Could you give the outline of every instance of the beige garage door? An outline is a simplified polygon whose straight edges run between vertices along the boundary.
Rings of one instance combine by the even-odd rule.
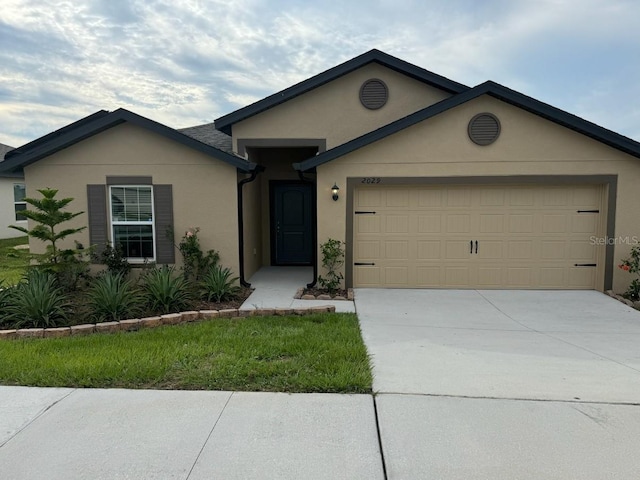
[[[594,289],[602,277],[604,252],[593,240],[604,228],[605,217],[603,205],[604,187],[599,185],[523,186],[376,186],[362,186],[355,190],[354,205],[353,283],[355,287],[437,288]]]

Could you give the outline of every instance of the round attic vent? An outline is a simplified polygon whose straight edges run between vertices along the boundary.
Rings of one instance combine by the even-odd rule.
[[[485,146],[494,142],[499,136],[501,129],[500,123],[497,117],[490,113],[481,113],[474,116],[469,123],[468,128],[468,134],[471,140],[478,145]]]
[[[371,79],[364,82],[360,89],[360,100],[363,106],[369,109],[373,110],[381,108],[386,104],[388,97],[388,89],[386,85],[382,80],[376,79]]]

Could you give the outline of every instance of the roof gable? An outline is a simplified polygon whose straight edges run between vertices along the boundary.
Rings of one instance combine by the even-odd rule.
[[[374,49],[346,62],[252,104],[215,120],[215,125],[217,129],[231,136],[232,125],[303,94],[313,89],[317,88],[368,64],[374,62],[427,84],[453,94],[461,93],[470,87],[453,81],[375,49]]]
[[[400,131],[483,95],[488,95],[575,131],[630,155],[640,158],[640,143],[562,110],[491,81],[487,81],[477,86],[407,116],[302,162],[293,165],[296,170],[307,171]]]
[[[244,172],[252,171],[256,165],[240,157],[230,154],[169,127],[124,109],[119,109],[112,112],[100,111],[22,146],[10,152],[5,157],[5,161],[0,164],[0,172],[16,172],[33,163],[45,157],[99,133],[126,122],[134,124],[225,162]]]

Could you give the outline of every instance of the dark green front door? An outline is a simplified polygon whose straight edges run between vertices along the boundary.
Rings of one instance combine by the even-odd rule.
[[[271,186],[271,249],[273,265],[311,265],[313,258],[313,186],[306,183],[272,181]]]

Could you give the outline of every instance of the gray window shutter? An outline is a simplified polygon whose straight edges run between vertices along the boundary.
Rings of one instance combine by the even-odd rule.
[[[89,234],[90,245],[95,246],[95,253],[99,256],[102,252],[109,239],[108,228],[108,217],[106,191],[106,185],[87,185],[88,212]]]
[[[172,185],[153,185],[154,199],[155,221],[156,251],[156,263],[161,264],[171,264],[175,263],[175,251],[172,232],[173,232],[173,208]]]

